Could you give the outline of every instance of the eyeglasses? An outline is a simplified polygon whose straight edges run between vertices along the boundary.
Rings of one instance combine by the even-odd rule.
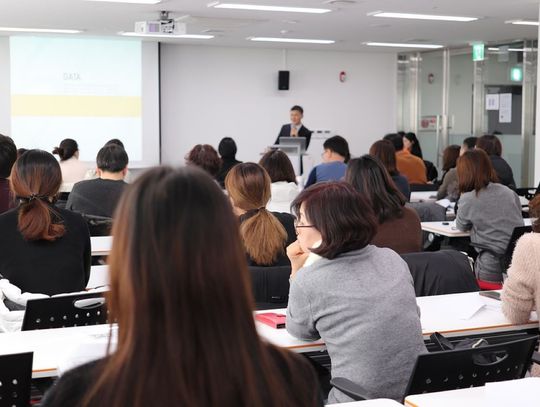
[[[304,225],[300,224],[299,220],[295,219],[294,223],[294,227],[297,229],[302,228],[312,228],[315,226],[311,225]]]

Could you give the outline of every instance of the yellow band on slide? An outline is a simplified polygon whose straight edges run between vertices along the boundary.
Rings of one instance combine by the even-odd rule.
[[[142,108],[141,96],[75,96],[53,95],[12,95],[11,100],[11,108],[12,116],[49,116],[88,117],[140,117]]]

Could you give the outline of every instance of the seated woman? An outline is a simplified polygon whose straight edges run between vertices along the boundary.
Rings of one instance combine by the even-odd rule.
[[[422,251],[422,231],[419,217],[416,211],[405,206],[406,201],[403,195],[397,190],[388,173],[381,162],[377,158],[367,155],[350,161],[348,167],[345,180],[350,184],[369,202],[378,221],[377,231],[370,243],[376,246],[389,248],[400,254]]]
[[[415,133],[409,132],[408,133],[400,132],[402,134],[404,146],[404,149],[408,150],[411,154],[423,160],[424,164],[426,168],[426,177],[428,182],[435,181],[438,177],[438,173],[437,169],[434,164],[430,161],[424,160],[422,150],[418,139]]]
[[[11,188],[19,203],[17,208],[0,215],[0,246],[2,250],[0,257],[0,274],[24,292],[40,293],[51,295],[84,290],[88,282],[91,262],[91,252],[89,231],[85,221],[80,214],[54,207],[54,203],[62,181],[62,174],[58,162],[50,153],[39,150],[29,150],[16,161],[11,174]]]
[[[514,178],[512,169],[508,163],[502,158],[502,144],[498,137],[494,135],[485,135],[478,138],[476,144],[476,148],[484,150],[488,155],[500,183],[514,190],[516,189],[516,184]]]
[[[41,407],[90,406],[131,407],[163,406],[267,406],[274,407],[285,406],[302,407],[321,406],[316,376],[309,364],[305,359],[261,341],[257,333],[252,312],[253,306],[250,281],[236,220],[226,197],[212,178],[198,169],[189,168],[175,169],[162,167],[150,170],[137,179],[120,202],[113,231],[115,238],[109,260],[111,289],[108,299],[108,307],[111,317],[118,325],[117,351],[100,360],[80,366],[62,376],[44,397]],[[216,372],[225,368],[227,372],[216,379]]]
[[[363,388],[368,398],[383,398],[402,399],[417,356],[425,351],[412,277],[404,260],[394,251],[369,244],[376,232],[377,222],[369,202],[350,185],[343,182],[331,182],[316,185],[303,191],[292,204],[298,219],[297,226],[298,240],[286,249],[292,264],[291,284],[286,323],[287,331],[294,336],[306,340],[324,339],[331,360],[333,377],[345,377]],[[328,403],[352,401],[349,397],[333,388],[328,397]]]
[[[271,187],[271,199],[267,206],[268,211],[290,213],[290,206],[292,202],[298,194],[299,190],[292,164],[287,155],[282,150],[272,149],[264,154],[259,163],[268,173],[272,182]]]
[[[270,199],[271,183],[269,175],[260,165],[253,163],[243,163],[235,166],[231,169],[225,180],[225,186],[233,206],[234,212],[240,219],[240,232],[247,254],[249,266],[284,266],[290,264],[285,251],[287,245],[296,240],[294,225],[294,217],[286,213],[271,212],[266,208]]]
[[[403,194],[407,201],[409,201],[411,192],[409,182],[407,178],[399,173],[396,164],[396,152],[393,144],[388,140],[379,140],[370,147],[369,154],[379,159],[388,172],[398,190]]]
[[[202,169],[206,172],[213,177],[217,177],[222,165],[222,161],[217,152],[211,145],[205,144],[198,144],[192,148],[185,158],[186,165],[198,167]]]
[[[58,147],[54,148],[53,154],[60,156],[60,166],[62,174],[62,192],[70,192],[74,183],[84,180],[88,167],[85,163],[79,160],[79,148],[77,142],[72,139],[64,139]]]
[[[221,158],[221,164],[220,169],[217,175],[216,174],[216,179],[222,188],[224,188],[224,184],[225,178],[228,173],[232,167],[242,162],[236,159],[237,149],[236,143],[233,138],[228,137],[224,137],[220,142],[218,146],[218,151]]]
[[[443,152],[443,174],[439,188],[437,192],[437,198],[438,200],[446,198],[454,202],[458,200],[459,196],[459,192],[456,166],[457,160],[460,155],[461,147],[457,145],[449,145]]]
[[[342,137],[337,135],[327,139],[323,144],[322,163],[314,167],[309,174],[308,179],[305,184],[305,188],[316,183],[326,181],[340,181],[344,176],[350,156],[348,142]]]
[[[486,153],[480,149],[475,149],[464,153],[457,162],[457,173],[461,195],[456,220],[456,225],[459,230],[471,232],[470,238],[471,244],[478,254],[475,263],[475,272],[478,279],[492,283],[502,283],[502,264],[501,260],[506,250],[509,241],[515,227],[524,225],[520,201],[516,193],[504,185],[497,183],[497,176]]]
[[[508,270],[508,277],[505,281],[501,297],[502,301],[502,310],[505,316],[514,324],[523,324],[529,321],[530,317],[531,311],[535,311],[540,315],[540,222],[538,219],[540,216],[540,196],[536,196],[529,204],[530,216],[537,219],[533,224],[533,233],[529,233],[522,236],[518,241],[515,247],[510,268]],[[532,371],[534,376],[540,376],[540,366],[535,364]]]

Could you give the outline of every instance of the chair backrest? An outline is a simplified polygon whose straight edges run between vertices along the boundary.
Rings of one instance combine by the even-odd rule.
[[[22,331],[31,330],[82,326],[104,324],[108,323],[108,313],[104,296],[104,292],[94,292],[92,293],[86,293],[30,300],[28,301],[22,325]]]
[[[282,308],[287,307],[289,292],[289,281],[291,270],[291,266],[281,266],[277,267],[250,267],[253,291],[257,310],[265,309]]]
[[[442,250],[434,252],[425,252],[405,254],[401,255],[408,265],[413,278],[416,296],[427,296],[480,291],[467,256],[464,254],[455,250]]]
[[[113,222],[113,218],[98,216],[93,215],[81,214],[85,220],[88,226],[89,230],[91,236],[110,236]]]
[[[410,184],[410,188],[411,192],[433,191],[437,191],[438,190],[438,186],[435,184]]]
[[[4,355],[0,356],[0,407],[28,407],[30,403],[33,356],[32,352],[25,353]]]
[[[526,338],[500,344],[468,349],[428,353],[418,356],[406,390],[405,396],[413,394],[419,394],[473,387],[483,386],[485,383],[523,378],[530,364],[533,351],[538,339],[538,335],[532,335]]]
[[[532,200],[537,193],[538,189],[535,187],[527,187],[525,188],[516,188],[515,193],[516,191],[517,195],[525,197],[528,200]]]
[[[512,257],[517,241],[521,237],[525,234],[532,232],[532,226],[519,226],[514,228],[513,232],[509,241],[503,260],[504,264],[503,263],[504,268],[503,271],[506,271],[510,265]]]

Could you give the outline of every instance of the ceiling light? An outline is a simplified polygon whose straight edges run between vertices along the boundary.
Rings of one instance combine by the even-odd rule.
[[[514,52],[521,52],[526,51],[522,48],[507,48],[507,51]],[[491,51],[501,51],[500,48],[496,47],[489,47],[488,50]],[[502,52],[504,52],[503,50]]]
[[[291,43],[314,44],[332,44],[336,42],[333,40],[308,39],[281,38],[263,37],[250,37],[246,39],[251,41],[262,42],[272,42]]]
[[[476,21],[479,18],[474,17],[450,16],[421,14],[407,13],[386,12],[376,11],[378,12],[368,13],[368,16],[389,18],[408,19],[428,20],[443,21],[466,22]]]
[[[401,43],[396,43],[376,42],[366,42],[365,45],[378,47],[382,47],[405,48],[415,48],[432,49],[436,49],[443,48],[443,45],[427,44],[423,44]]]
[[[524,20],[511,20],[505,22],[506,24],[521,25],[539,26],[539,22],[538,21]]]
[[[5,32],[17,32],[40,33],[46,33],[69,34],[74,34],[81,33],[83,30],[65,29],[55,29],[33,28],[28,28],[8,27],[0,27],[0,31]]]
[[[210,7],[225,9],[245,10],[258,11],[285,12],[304,13],[321,14],[333,11],[329,9],[317,8],[294,7],[282,6],[257,5],[253,4],[224,3],[214,2],[207,5]]]
[[[149,4],[151,5],[160,3],[163,0],[84,0],[87,1],[102,2],[121,3],[142,4]]]
[[[187,34],[178,35],[170,34],[147,34],[132,32],[119,32],[118,34],[123,36],[138,37],[164,38],[179,39],[202,39],[206,40],[215,38],[215,35],[209,35]]]

